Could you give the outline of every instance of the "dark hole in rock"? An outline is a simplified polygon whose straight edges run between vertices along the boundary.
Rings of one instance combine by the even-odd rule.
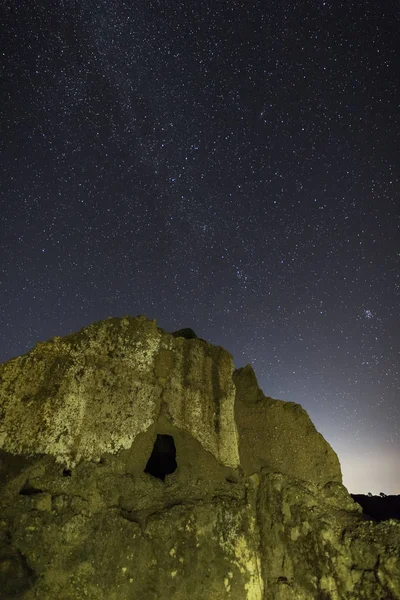
[[[68,477],[72,476],[72,472],[71,469],[64,468],[62,473],[64,477]]]
[[[42,490],[38,489],[33,486],[27,481],[23,486],[20,491],[20,495],[24,495],[28,496],[37,494],[42,493]]]
[[[157,434],[152,453],[148,461],[144,472],[164,481],[166,475],[173,473],[177,469],[176,456],[176,450],[174,440],[172,436],[164,434]]]
[[[226,482],[234,484],[238,483],[237,479],[233,476],[229,476],[227,477],[226,478]]]

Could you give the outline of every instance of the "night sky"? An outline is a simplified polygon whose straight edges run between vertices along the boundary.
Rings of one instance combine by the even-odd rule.
[[[397,0],[258,1],[80,0],[6,0],[1,3],[0,70],[0,363],[30,350],[38,340],[65,335],[106,317],[143,314],[168,331],[191,326],[197,335],[232,352],[237,368],[251,362],[265,394],[304,405],[316,426],[339,454],[346,487],[353,493],[400,493],[400,335],[399,331],[400,259],[399,153],[400,139],[400,6]]]

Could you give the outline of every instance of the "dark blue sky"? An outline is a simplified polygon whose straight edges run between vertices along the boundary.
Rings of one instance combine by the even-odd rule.
[[[340,456],[346,486],[353,492],[400,493],[399,295],[400,291],[399,112],[400,85],[398,63],[400,8],[397,1],[270,1],[182,2],[154,1],[135,3],[112,0],[2,2],[0,121],[1,126],[0,245],[0,362],[25,352],[39,340],[69,333],[105,317],[144,314],[168,330],[191,326],[199,336],[230,350],[238,367],[251,362],[266,395],[301,403]]]

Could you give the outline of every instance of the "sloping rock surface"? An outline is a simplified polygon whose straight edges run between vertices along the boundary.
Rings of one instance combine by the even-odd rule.
[[[248,366],[234,371],[233,378],[236,388],[235,417],[239,432],[240,464],[249,475],[265,467],[272,472],[277,471],[302,479],[320,484],[324,484],[330,481],[342,482],[340,463],[336,454],[324,438],[316,429],[305,410],[298,404],[273,399],[265,396],[259,387],[252,366]]]
[[[341,483],[340,466],[332,449],[315,429],[302,407],[264,397],[250,367],[235,371],[230,354],[197,338],[191,329],[168,334],[143,317],[100,321],[74,335],[39,344],[33,351],[0,366],[0,599],[30,600],[145,600],[314,600],[400,600],[400,521],[393,520],[377,523],[365,517]]]

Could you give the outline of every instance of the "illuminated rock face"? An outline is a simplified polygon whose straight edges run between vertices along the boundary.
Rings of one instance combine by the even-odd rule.
[[[0,599],[80,600],[84,598],[100,600],[220,600],[335,600],[400,598],[400,522],[376,524],[364,519],[360,509],[341,484],[340,466],[335,453],[315,429],[303,408],[264,397],[250,367],[235,371],[230,354],[197,338],[190,329],[168,335],[142,316],[98,322],[76,334],[42,343],[29,353],[0,366]]]
[[[3,419],[0,425],[0,447],[12,453],[26,454],[41,453],[54,456],[57,461],[71,466],[82,460],[96,459],[105,453],[116,453],[122,449],[130,448],[139,435],[150,428],[164,411],[172,424],[188,432],[222,464],[235,468],[239,464],[237,432],[234,417],[235,387],[232,378],[233,366],[232,357],[224,350],[196,339],[188,340],[168,334],[157,328],[155,322],[142,317],[127,318],[109,319],[86,328],[77,334],[40,343],[28,354],[10,361],[1,367],[0,405],[3,411]]]

